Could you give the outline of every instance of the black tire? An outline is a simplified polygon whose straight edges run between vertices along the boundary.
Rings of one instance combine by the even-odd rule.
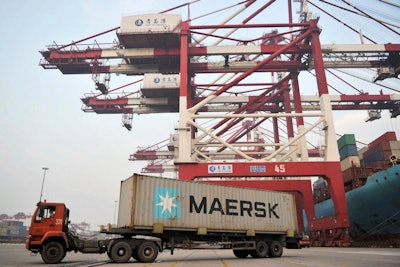
[[[156,244],[152,241],[144,241],[136,247],[136,250],[137,260],[144,263],[154,262],[158,255],[158,248]]]
[[[129,243],[125,241],[119,241],[116,243],[111,247],[110,256],[113,261],[117,263],[124,263],[128,262],[132,255],[132,249]]]
[[[280,257],[282,257],[281,256],[283,252],[283,248],[280,242],[276,240],[275,240],[270,243],[269,248],[268,256],[273,258]]]
[[[256,244],[256,248],[254,252],[254,256],[257,258],[263,258],[267,257],[268,253],[269,250],[268,245],[265,241],[258,241]]]
[[[247,250],[233,250],[233,254],[238,258],[247,258],[248,254],[249,256],[249,251]]]
[[[61,262],[64,257],[65,257],[66,253],[66,251],[64,247],[60,242],[54,241],[55,242],[50,242],[45,245],[44,246],[41,252],[41,256],[43,261],[48,264],[55,264]]]

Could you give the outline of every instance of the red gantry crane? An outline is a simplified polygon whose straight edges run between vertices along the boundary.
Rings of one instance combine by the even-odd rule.
[[[263,1],[247,0],[199,17],[183,20],[180,15],[170,13],[174,8],[157,14],[148,14],[123,17],[120,27],[62,46],[53,45],[41,52],[43,58],[40,64],[44,69],[58,69],[64,74],[91,74],[100,95],[87,95],[83,98],[84,110],[100,114],[109,113],[123,114],[123,123],[126,128],[131,129],[132,114],[163,113],[179,113],[179,125],[175,128],[173,149],[162,155],[163,151],[148,149],[140,150],[130,157],[134,160],[142,159],[154,161],[148,170],[162,172],[159,160],[173,161],[173,170],[177,169],[179,180],[203,180],[232,185],[295,192],[298,205],[304,207],[314,245],[347,246],[351,243],[348,233],[349,222],[332,110],[371,110],[369,121],[378,118],[378,111],[385,109],[390,110],[393,118],[399,115],[400,94],[364,93],[368,90],[354,88],[359,94],[342,94],[339,89],[328,84],[327,77],[339,77],[340,71],[358,69],[376,69],[375,82],[398,77],[400,70],[400,43],[378,44],[361,33],[362,40],[368,39],[369,44],[321,44],[318,18],[312,18],[307,5],[313,1],[299,1],[301,8],[299,22],[293,22],[292,1]],[[335,217],[315,218],[310,177],[324,177],[328,183],[336,213]],[[118,93],[120,88],[109,90],[110,74],[140,75],[130,86],[143,82],[141,88],[125,94]],[[308,143],[316,130],[323,136],[321,158],[309,160]],[[233,8],[238,9],[219,24],[204,23],[196,24],[197,19]],[[94,42],[88,46],[87,41],[115,31],[119,40],[111,45]],[[262,139],[249,141],[249,134],[261,128],[270,129],[273,134],[272,140]],[[268,10],[279,3],[284,20],[273,24],[269,20]],[[372,19],[372,17],[343,0],[339,9],[354,11],[357,15]],[[307,86],[302,88],[300,82],[303,74],[309,77]],[[347,79],[341,79],[342,86],[349,86]],[[398,89],[388,86],[384,88],[399,93]],[[178,7],[199,4],[194,1]],[[388,25],[380,21],[384,28]],[[286,6],[287,14],[282,11]],[[340,94],[330,94],[335,91]]]

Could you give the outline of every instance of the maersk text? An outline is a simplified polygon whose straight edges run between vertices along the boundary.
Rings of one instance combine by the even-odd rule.
[[[207,197],[202,197],[200,201],[196,201],[195,196],[191,195],[190,198],[189,209],[190,213],[197,213],[212,214],[218,211],[222,215],[238,216],[261,217],[267,217],[271,218],[273,217],[279,219],[279,217],[275,209],[278,207],[278,203],[251,202],[246,200],[226,199],[221,201],[219,198],[213,198],[212,201],[208,202]]]

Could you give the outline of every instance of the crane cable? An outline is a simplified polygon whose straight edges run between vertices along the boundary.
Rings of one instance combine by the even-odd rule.
[[[334,4],[325,0],[317,0],[326,4],[337,8],[363,17],[367,17],[367,16],[363,14],[350,9],[346,8],[345,7]],[[389,22],[380,20],[376,20],[383,23],[394,27],[398,28],[400,27]],[[363,9],[367,9],[373,12],[374,12],[373,10],[366,8]],[[396,20],[396,18],[394,17],[389,18],[392,19]],[[381,15],[384,16],[386,15]],[[387,15],[386,17],[388,17]]]
[[[356,10],[360,12],[366,16],[370,19],[371,19],[383,26],[389,30],[397,34],[398,35],[400,35],[400,33],[389,27],[385,24],[375,18],[371,16],[365,12],[361,10],[353,5],[351,5],[348,1],[344,0],[341,1],[355,9]]]
[[[361,33],[349,25],[339,19],[335,16],[329,13],[323,9],[316,5],[310,1],[307,2],[324,13],[335,20],[342,24],[346,27],[353,31],[354,32],[358,34],[360,34]],[[374,44],[378,43],[372,40],[372,39],[367,36],[363,34],[361,35],[372,43]]]

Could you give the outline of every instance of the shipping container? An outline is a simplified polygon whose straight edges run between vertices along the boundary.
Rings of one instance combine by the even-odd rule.
[[[17,237],[15,236],[19,236],[20,232],[19,233],[19,229],[17,230],[10,230],[9,233],[10,231],[10,236]]]
[[[361,160],[363,158],[363,154],[368,150],[368,146],[366,146],[364,147],[359,150],[358,151],[358,155]]]
[[[10,231],[19,231],[20,227],[19,225],[9,225],[8,228]]]
[[[358,153],[356,145],[352,144],[348,144],[350,145],[346,145],[339,149],[340,160],[342,160],[350,156],[358,156]]]
[[[172,179],[167,179],[138,175],[134,175],[121,183],[118,219],[118,227],[145,228],[152,229],[154,225],[162,225],[163,229],[197,231],[200,227],[205,228],[209,231],[231,231],[248,232],[246,231],[285,233],[289,230],[297,230],[297,216],[294,196],[289,193],[240,188],[210,184],[199,182],[191,182]]]
[[[397,140],[396,133],[394,132],[386,132],[386,133],[382,135],[370,143],[368,146],[370,149],[377,145],[378,144],[384,142],[392,141],[396,141]]]
[[[360,158],[357,156],[349,156],[342,160],[341,160],[340,164],[341,166],[341,170],[344,171],[348,169],[354,167],[352,166],[359,167],[360,167]]]
[[[400,141],[389,141],[390,147],[390,149],[396,151],[396,150],[400,150]]]
[[[394,156],[398,159],[400,158],[400,150],[396,149],[395,150],[377,151],[372,153],[367,156],[364,156],[362,160],[361,159],[361,164],[368,165],[373,164],[378,161],[383,161],[387,163],[387,164],[391,161],[391,157]]]
[[[355,136],[354,134],[344,134],[344,135],[340,137],[337,141],[338,147],[339,150],[345,146],[348,145],[356,145]]]
[[[8,228],[6,228],[2,227],[1,229],[0,227],[0,236],[7,236],[9,232],[8,233]]]
[[[377,152],[379,152],[390,151],[391,149],[390,143],[387,141],[380,143],[376,145],[375,146],[370,148],[366,151],[364,152],[363,157],[368,157],[368,156]]]

